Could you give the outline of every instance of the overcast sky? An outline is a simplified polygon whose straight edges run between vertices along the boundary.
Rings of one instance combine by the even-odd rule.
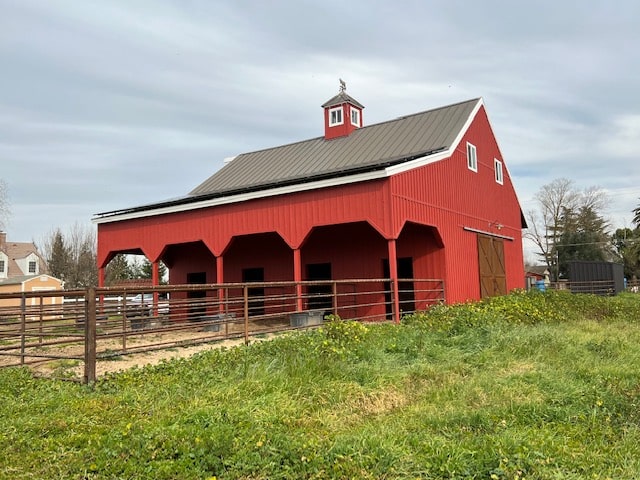
[[[183,196],[222,166],[224,157],[323,135],[322,103],[338,93],[338,77],[347,81],[347,92],[363,104],[365,125],[473,98],[482,96],[524,212],[535,207],[534,194],[553,179],[567,177],[580,188],[597,185],[610,195],[609,215],[614,227],[629,226],[640,197],[640,4],[637,0],[601,1],[372,1],[196,1],[142,0],[66,1],[0,0],[0,176],[8,185],[12,213],[7,226],[9,240],[39,242],[55,228],[68,229],[77,222],[88,225],[96,213]]]

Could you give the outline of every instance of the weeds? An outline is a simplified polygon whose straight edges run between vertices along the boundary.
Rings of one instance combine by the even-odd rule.
[[[637,445],[640,440],[640,357],[637,352],[640,335],[640,297],[631,295],[604,298],[552,292],[529,294],[519,291],[509,296],[456,306],[442,306],[404,319],[402,325],[364,325],[331,317],[321,328],[244,346],[202,352],[189,359],[177,359],[105,376],[92,388],[68,383],[33,379],[25,368],[0,370],[0,478],[179,478],[186,479],[221,478],[478,478],[487,479],[602,478],[630,479],[640,477]]]

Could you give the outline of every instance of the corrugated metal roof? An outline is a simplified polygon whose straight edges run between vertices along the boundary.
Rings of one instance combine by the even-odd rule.
[[[347,136],[328,140],[323,137],[240,155],[190,192],[190,196],[197,196],[251,190],[295,183],[384,167],[446,149],[450,147],[462,129],[480,98],[398,118],[394,120],[360,128]]]

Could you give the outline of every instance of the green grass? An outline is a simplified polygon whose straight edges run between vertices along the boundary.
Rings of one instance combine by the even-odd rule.
[[[242,347],[203,352],[188,360],[175,360],[104,377],[92,388],[71,383],[32,378],[27,369],[0,369],[0,478],[128,479],[141,478],[168,479],[388,478],[569,479],[597,478],[640,479],[640,296],[626,295],[608,298],[549,292],[530,294],[518,293],[481,303],[438,307],[428,313],[406,318],[401,325],[364,325],[337,321],[310,332],[288,335]]]

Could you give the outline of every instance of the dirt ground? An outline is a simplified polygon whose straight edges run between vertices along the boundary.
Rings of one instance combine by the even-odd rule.
[[[158,364],[164,360],[189,357],[199,352],[216,348],[237,346],[244,343],[243,325],[229,324],[225,329],[210,330],[204,328],[177,330],[158,328],[144,329],[135,331],[127,330],[126,336],[116,335],[104,338],[98,338],[96,348],[97,354],[96,377],[132,368]],[[84,342],[70,336],[67,340],[60,336],[61,344],[27,347],[26,354],[33,353],[35,356],[26,356],[27,362],[32,362],[40,356],[50,354],[59,357],[30,365],[35,375],[56,378],[67,378],[81,380],[84,376],[85,363],[77,358],[84,358]],[[264,322],[250,325],[250,342],[264,341],[287,329],[289,325],[276,318],[273,322]],[[19,362],[19,357],[1,355],[0,366],[15,365]],[[17,337],[10,342],[14,344],[14,351],[19,349],[19,338]]]
[[[202,351],[225,347],[231,347],[244,344],[244,338],[218,338],[212,337],[210,342],[193,345],[186,345],[170,346],[160,349],[122,355],[117,355],[111,358],[105,359],[98,358],[96,365],[96,377],[99,378],[108,373],[113,373],[126,370],[131,368],[157,364],[163,361],[178,358],[186,358]],[[35,375],[57,378],[56,377],[82,379],[84,375],[84,362],[73,360],[54,360],[30,366]],[[162,334],[161,342],[188,342],[193,339],[194,333],[177,332],[171,335]],[[250,343],[267,340],[273,337],[275,333],[268,333],[250,337]],[[75,346],[58,349],[59,354],[78,354],[78,350],[82,346]],[[103,342],[99,347],[99,351],[108,350],[110,346]],[[142,342],[131,347],[144,347],[144,342]],[[118,344],[114,342],[113,347],[118,348]]]

